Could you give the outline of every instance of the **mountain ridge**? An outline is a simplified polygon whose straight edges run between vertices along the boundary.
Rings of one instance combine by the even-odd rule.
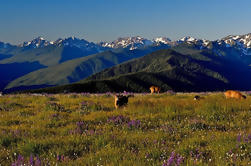
[[[48,46],[69,46],[73,47],[74,46],[80,48],[91,49],[95,48],[101,52],[107,49],[122,48],[127,48],[131,50],[141,48],[146,46],[153,45],[163,44],[173,46],[177,45],[181,43],[196,44],[200,46],[202,50],[204,48],[208,48],[213,44],[211,43],[215,43],[226,48],[233,47],[241,51],[241,55],[251,55],[251,32],[243,35],[229,35],[220,39],[210,41],[205,39],[197,39],[190,36],[186,36],[182,38],[177,40],[173,40],[173,41],[166,37],[157,37],[153,39],[149,39],[138,36],[130,37],[121,37],[111,42],[106,42],[104,41],[95,43],[93,42],[89,42],[84,39],[80,39],[76,37],[70,37],[63,39],[60,38],[54,41],[49,41],[40,36],[30,41],[17,45],[13,45],[6,43],[0,42],[0,48],[4,46],[5,47],[10,46],[14,47],[27,48],[42,48]]]
[[[173,41],[165,37],[160,37],[150,40],[140,37],[141,36],[120,38],[111,42],[103,42],[97,43],[89,42],[86,40],[74,37],[70,37],[63,39],[59,39],[55,41],[49,41],[41,37],[38,37],[28,42],[25,42],[20,45],[12,45],[8,43],[0,42],[0,68],[11,68],[14,70],[27,63],[31,63],[30,68],[26,68],[24,75],[14,74],[17,77],[7,76],[4,71],[0,71],[0,75],[5,76],[1,78],[2,81],[11,85],[10,87],[14,86],[13,82],[19,82],[23,79],[27,80],[21,82],[30,82],[29,85],[33,82],[39,83],[39,79],[41,85],[47,85],[46,83],[58,80],[57,84],[52,85],[60,85],[64,82],[64,84],[71,83],[74,81],[78,81],[90,75],[123,62],[125,61],[112,62],[114,59],[97,58],[87,63],[89,67],[84,67],[89,70],[83,70],[83,67],[70,74],[65,65],[68,61],[78,61],[78,58],[81,62],[86,57],[101,53],[108,51],[106,56],[109,56],[109,50],[116,52],[146,50],[145,53],[149,53],[157,50],[151,49],[155,47],[160,49],[163,48],[175,48],[182,47],[184,53],[191,51],[191,49],[186,49],[186,45],[187,45],[195,50],[211,50],[215,56],[226,56],[230,59],[243,61],[239,65],[250,66],[251,64],[251,50],[250,46],[251,40],[251,33],[243,35],[230,35],[221,39],[213,41],[202,39],[198,39],[187,36],[175,41]],[[51,74],[54,73],[54,78],[51,78],[52,81],[43,73],[44,77],[38,77],[42,70],[43,71]],[[76,70],[79,63],[74,63],[75,67],[69,67],[70,72]],[[65,81],[60,81],[59,77],[65,76],[66,77],[61,79]],[[130,60],[138,56],[134,56],[125,60]],[[98,67],[98,70],[93,70],[98,66],[104,66],[102,67]],[[42,81],[45,77],[48,81]],[[63,69],[61,73],[57,72]],[[36,72],[37,76],[33,76]],[[35,86],[39,88],[39,84]],[[15,67],[16,64],[19,67]],[[35,67],[32,65],[38,65]],[[22,84],[20,85],[24,86],[26,85]],[[59,70],[54,70],[56,68]]]
[[[220,39],[213,40],[199,39],[194,38],[190,36],[186,36],[176,40],[172,40],[166,37],[157,37],[153,39],[149,39],[142,37],[138,36],[128,37],[120,37],[117,39],[111,42],[106,42],[104,41],[95,43],[93,42],[88,42],[88,41],[84,39],[80,39],[76,37],[68,37],[64,39],[60,38],[54,41],[49,41],[40,36],[39,36],[35,38],[30,41],[23,42],[22,44],[14,45],[13,45],[9,43],[4,43],[6,44],[14,46],[22,47],[26,47],[30,45],[31,45],[37,48],[38,47],[44,47],[50,45],[57,45],[63,41],[70,40],[75,40],[82,41],[86,43],[89,43],[99,45],[103,45],[104,47],[117,48],[123,48],[127,47],[132,44],[139,43],[147,45],[151,44],[155,44],[159,42],[164,44],[168,44],[171,42],[178,42],[176,43],[185,42],[192,42],[200,40],[206,42],[211,42],[216,41],[220,43],[221,44],[223,42],[229,45],[232,45],[236,43],[239,45],[243,45],[247,48],[251,48],[251,33],[246,33],[248,34],[240,35],[229,35]],[[0,42],[0,46],[5,42]]]
[[[43,69],[32,72],[13,81],[9,83],[9,85],[5,88],[12,88],[16,85],[24,86],[25,85],[33,85],[31,84],[40,85],[38,84],[45,85],[56,85],[70,83],[75,82],[80,80],[104,69],[121,63],[144,55],[158,49],[167,47],[152,47],[147,49],[129,50],[125,49],[119,50],[110,50],[103,52],[79,58],[64,62],[61,64],[56,65]]]
[[[251,74],[251,69],[247,66],[242,65],[243,62],[237,59],[228,59],[228,57],[216,55],[212,50],[202,50],[194,49],[191,45],[186,45],[186,51],[184,51],[184,44],[182,47],[178,47],[159,50],[138,58],[134,59],[104,70],[76,83],[60,86],[38,90],[34,90],[29,92],[46,92],[50,93],[75,92],[106,93],[104,92],[121,92],[125,91],[134,92],[149,92],[149,86],[154,85],[161,87],[163,92],[170,90],[191,92],[198,91],[216,91],[230,89],[234,89],[245,90],[250,89],[251,80],[246,76]],[[191,51],[187,54],[183,54],[189,50]],[[241,64],[242,67],[238,66]]]

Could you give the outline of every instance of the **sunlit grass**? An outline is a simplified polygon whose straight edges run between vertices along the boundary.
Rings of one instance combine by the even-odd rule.
[[[250,143],[251,139],[251,99],[249,95],[246,100],[225,99],[222,93],[199,93],[203,98],[197,102],[192,99],[195,93],[161,94],[157,95],[137,94],[129,100],[127,108],[114,109],[114,96],[107,94],[102,95],[88,94],[63,94],[38,96],[22,94],[18,95],[8,95],[0,97],[0,165],[18,164],[39,165],[121,165],[161,165],[165,164],[182,165],[250,165],[251,151]],[[172,155],[176,157],[171,160]]]

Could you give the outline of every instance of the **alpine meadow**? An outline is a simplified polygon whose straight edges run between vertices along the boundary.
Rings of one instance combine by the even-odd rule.
[[[1,106],[0,160],[2,165],[100,165],[250,165],[250,150],[251,132],[250,127],[251,97],[241,101],[233,99],[226,100],[222,93],[198,93],[205,98],[197,101],[193,99],[194,93],[175,93],[170,91],[162,94],[134,94],[134,97],[129,98],[128,107],[115,109],[113,102],[114,98],[112,94],[90,94],[84,93],[80,94],[32,95],[23,94],[15,95],[7,95],[0,98]]]
[[[114,0],[52,0],[10,0],[1,2],[0,10],[0,166],[246,166],[251,165],[251,43],[250,0],[181,0],[177,1],[169,0],[128,0],[124,1]]]

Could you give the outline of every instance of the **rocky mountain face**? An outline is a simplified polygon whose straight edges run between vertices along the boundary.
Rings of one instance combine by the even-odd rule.
[[[227,48],[234,48],[240,51],[241,53],[241,55],[251,55],[251,33],[244,35],[234,35],[236,36],[231,35],[224,38],[221,38],[223,39],[217,41],[218,44],[223,46]]]
[[[22,43],[23,44],[18,45],[19,47],[28,48],[42,48],[47,46],[53,44],[53,42],[50,42],[41,37],[38,37],[30,41]]]
[[[131,37],[121,37],[111,42],[101,42],[97,43],[89,42],[83,39],[80,39],[75,37],[71,37],[63,39],[59,39],[55,41],[49,41],[41,37],[38,37],[30,41],[22,43],[17,47],[26,48],[43,48],[49,46],[55,46],[59,47],[64,46],[75,47],[83,49],[90,50],[95,49],[100,52],[107,50],[107,48],[115,49],[120,48],[127,48],[130,50],[138,49],[146,46],[164,44],[166,45],[175,46],[182,43],[193,44],[197,46],[201,49],[207,48],[211,48],[213,43],[219,46],[227,48],[234,48],[240,50],[242,53],[242,55],[251,55],[251,33],[243,35],[230,35],[221,39],[213,41],[202,39],[197,39],[190,36],[187,36],[175,41],[173,41],[166,37],[158,37],[151,40],[139,36]],[[6,43],[0,42],[0,48],[6,48],[12,46],[12,45]]]

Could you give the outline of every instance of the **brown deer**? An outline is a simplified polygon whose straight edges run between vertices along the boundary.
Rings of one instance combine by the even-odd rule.
[[[160,93],[161,88],[156,86],[151,86],[150,88],[151,94],[156,93]]]
[[[115,95],[115,108],[117,109],[121,107],[126,106],[128,103],[128,99],[129,97],[133,97],[133,95],[126,95],[128,96],[120,95]]]
[[[227,90],[229,91],[224,92],[225,97],[228,99],[229,98],[242,99],[246,99],[246,96],[241,94],[239,91],[231,90]]]

